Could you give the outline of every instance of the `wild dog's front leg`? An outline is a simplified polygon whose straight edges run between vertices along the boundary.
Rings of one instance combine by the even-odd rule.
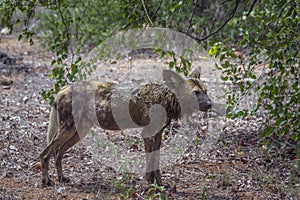
[[[162,138],[162,134],[163,130],[162,130],[157,134],[155,135],[154,146],[154,151],[157,152],[157,156],[156,154],[154,158],[155,160],[155,164],[157,167],[155,171],[154,172],[154,176],[157,184],[159,185],[163,185],[160,172],[160,150]]]
[[[160,171],[160,149],[162,133],[162,130],[154,136],[148,138],[144,138],[145,151],[146,155],[146,180],[150,183],[154,183],[155,180],[158,185],[162,185],[162,183]]]
[[[153,183],[154,181],[154,154],[153,150],[154,144],[154,138],[152,137],[150,138],[144,138],[144,142],[146,158],[146,179],[148,182],[149,183]]]

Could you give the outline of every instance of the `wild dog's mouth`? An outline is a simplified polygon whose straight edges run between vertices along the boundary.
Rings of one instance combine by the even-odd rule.
[[[204,112],[208,112],[212,107],[212,103],[211,100],[207,100],[209,101],[204,102],[199,105],[199,110]]]

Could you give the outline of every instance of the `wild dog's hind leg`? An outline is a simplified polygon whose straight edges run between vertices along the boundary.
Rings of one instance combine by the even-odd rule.
[[[49,161],[51,157],[52,156],[48,156],[45,158],[46,153],[47,152],[43,153],[46,149],[40,154],[41,169],[42,171],[42,184],[45,185],[51,186],[56,184],[49,178],[48,168],[49,166]]]
[[[56,138],[52,139],[50,143],[47,146],[42,152],[40,155],[41,166],[42,170],[42,183],[45,185],[54,185],[54,182],[49,178],[48,169],[49,161],[52,155],[53,156],[57,151],[57,150],[61,148],[73,135],[73,134],[77,131],[73,128],[69,130],[63,129],[60,130],[57,135]]]
[[[75,134],[66,142],[63,145],[56,153],[55,159],[55,163],[57,171],[58,179],[60,183],[67,182],[71,181],[70,180],[70,179],[64,176],[63,177],[62,169],[62,165],[61,163],[63,156],[67,150],[76,144],[80,139],[80,138],[77,132],[75,132]]]

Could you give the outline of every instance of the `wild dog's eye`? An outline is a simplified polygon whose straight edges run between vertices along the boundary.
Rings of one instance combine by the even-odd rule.
[[[200,91],[193,91],[193,94],[197,96],[201,95],[200,94]]]

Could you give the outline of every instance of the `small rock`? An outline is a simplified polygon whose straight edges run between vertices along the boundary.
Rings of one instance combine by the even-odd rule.
[[[12,89],[9,87],[11,86],[3,86],[2,88],[6,90]]]
[[[57,190],[58,195],[59,194],[62,194],[65,189],[64,187],[59,187]]]
[[[11,32],[10,31],[8,27],[3,27],[5,28],[2,28],[0,32],[2,36],[3,35],[7,35]]]

